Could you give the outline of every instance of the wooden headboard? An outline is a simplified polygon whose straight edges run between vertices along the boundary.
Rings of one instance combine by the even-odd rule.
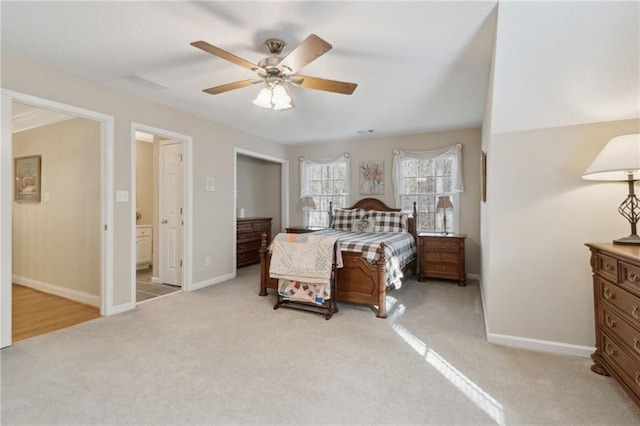
[[[382,211],[387,211],[400,212],[401,208],[394,208],[390,207],[380,200],[375,198],[363,198],[352,206],[345,209],[358,209]],[[412,234],[417,242],[417,206],[415,202],[413,204],[413,210],[412,214],[408,216],[408,232]],[[332,222],[333,214],[333,209],[332,204],[330,201],[329,222],[330,224]]]
[[[378,199],[374,198],[364,198],[355,203],[353,206],[346,208],[349,209],[362,209],[367,210],[386,211],[390,211],[399,212],[402,210],[398,208],[392,208],[388,206],[382,201]]]

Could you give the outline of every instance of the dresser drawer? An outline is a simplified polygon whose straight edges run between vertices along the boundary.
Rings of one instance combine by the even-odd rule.
[[[637,297],[620,287],[598,277],[595,277],[599,300],[604,303],[609,305],[618,310],[620,314],[636,327],[640,328],[640,303]]]
[[[598,322],[606,333],[616,338],[622,344],[626,347],[630,348],[630,352],[635,356],[637,361],[640,362],[640,330],[631,325],[615,312],[602,305],[598,305]]]
[[[456,263],[432,262],[428,262],[425,266],[424,270],[420,272],[424,274],[424,275],[433,277],[449,279],[461,279],[459,269],[459,265]]]
[[[606,334],[602,333],[602,352],[605,359],[615,368],[617,373],[627,385],[630,391],[632,391],[636,396],[640,395],[640,362],[630,356]]]
[[[244,241],[244,242],[257,240],[260,241],[262,237],[262,232],[244,232],[242,233],[238,233],[237,236],[237,241],[240,242]]]
[[[255,251],[259,249],[261,245],[261,240],[259,239],[255,240],[243,242],[238,242],[237,245],[237,252],[239,253],[247,251]]]
[[[152,234],[152,229],[149,225],[149,227],[145,227],[139,226],[136,229],[136,236],[139,237],[151,236]]]
[[[251,252],[248,251],[246,252],[237,253],[237,265],[239,266],[256,263],[260,262],[260,257],[259,252],[255,251]]]
[[[640,268],[633,265],[628,264],[624,262],[620,262],[618,266],[619,274],[619,285],[637,296],[640,296]]]
[[[595,271],[614,282],[618,282],[618,265],[617,260],[613,258],[605,255],[601,253],[597,253],[595,259]]]
[[[237,232],[249,232],[253,231],[253,223],[249,222],[238,222],[237,225]]]
[[[430,262],[445,262],[454,264],[458,264],[460,260],[459,256],[457,252],[438,252],[430,251],[426,250],[424,253],[425,259]]]
[[[460,243],[458,239],[448,238],[436,238],[426,238],[423,242],[424,248],[428,251],[458,251],[461,247]]]

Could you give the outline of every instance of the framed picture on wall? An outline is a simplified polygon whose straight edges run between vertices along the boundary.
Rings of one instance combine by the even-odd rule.
[[[485,151],[481,151],[481,197],[483,202],[486,202],[486,164],[487,158],[486,153]]]
[[[14,159],[14,175],[15,185],[14,190],[16,202],[26,202],[39,203],[41,200],[41,155],[18,157]]]
[[[360,183],[360,194],[365,195],[380,195],[384,194],[384,161],[366,161],[360,163],[359,173]]]

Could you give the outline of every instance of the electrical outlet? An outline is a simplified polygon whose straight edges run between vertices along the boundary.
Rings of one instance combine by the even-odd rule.
[[[212,260],[211,256],[206,256],[205,259],[205,266],[210,266],[212,261]]]

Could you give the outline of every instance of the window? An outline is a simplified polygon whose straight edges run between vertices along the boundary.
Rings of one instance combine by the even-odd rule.
[[[349,154],[344,154],[337,159],[325,161],[314,161],[301,157],[300,161],[301,179],[301,197],[311,196],[314,200],[316,207],[312,209],[308,208],[303,209],[305,226],[329,226],[329,216],[330,202],[334,209],[349,207]]]
[[[446,213],[447,232],[458,232],[459,194],[463,190],[462,179],[462,165],[461,144],[450,148],[435,151],[409,152],[396,150],[394,153],[393,174],[396,198],[396,205],[406,212],[413,212],[413,202],[416,202],[418,214],[417,226],[420,231],[435,232],[444,232],[444,217]],[[439,196],[449,196],[454,209],[436,209]]]

